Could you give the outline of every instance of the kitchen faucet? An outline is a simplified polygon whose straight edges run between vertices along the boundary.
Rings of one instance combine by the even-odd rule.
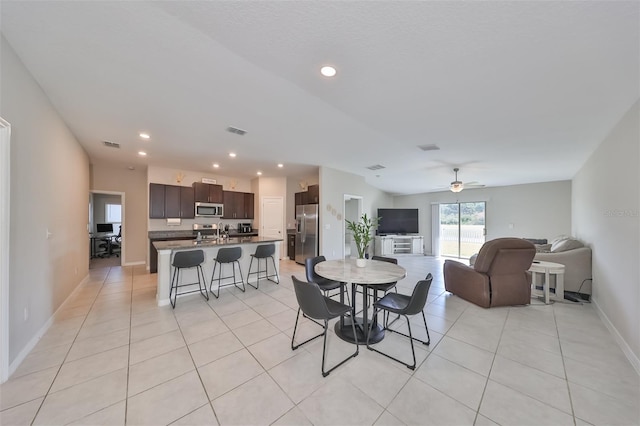
[[[218,222],[217,227],[217,237],[220,238],[220,233],[223,226],[223,223],[222,222]]]

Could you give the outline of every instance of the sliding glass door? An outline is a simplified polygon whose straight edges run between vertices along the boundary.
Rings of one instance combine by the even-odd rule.
[[[470,202],[468,203],[460,203],[440,204],[439,213],[439,238],[440,256],[460,258],[468,258],[479,251],[480,247],[485,243],[485,212],[486,202]]]

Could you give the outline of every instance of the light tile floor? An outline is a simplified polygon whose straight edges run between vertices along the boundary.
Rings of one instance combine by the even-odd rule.
[[[3,425],[50,424],[118,425],[275,424],[477,425],[639,424],[640,379],[590,305],[556,304],[546,306],[534,300],[530,306],[482,309],[443,291],[442,260],[426,257],[400,257],[399,263],[408,269],[408,277],[399,283],[399,292],[410,293],[414,283],[430,272],[435,276],[425,311],[431,334],[431,345],[416,347],[419,366],[414,372],[361,346],[360,354],[324,379],[320,373],[322,342],[320,338],[293,352],[289,346],[297,307],[290,276],[304,277],[304,268],[288,260],[281,262],[281,285],[262,281],[259,291],[249,287],[244,294],[233,288],[207,302],[197,294],[179,299],[176,309],[155,306],[156,275],[150,275],[141,267],[112,267],[90,270],[90,278],[56,316],[54,324],[12,376],[0,389],[0,421]],[[410,351],[407,339],[389,334],[378,346],[409,361]],[[354,349],[331,333],[329,337],[329,365]],[[300,339],[320,331],[317,325],[302,321]],[[425,336],[420,317],[414,317],[416,334]]]

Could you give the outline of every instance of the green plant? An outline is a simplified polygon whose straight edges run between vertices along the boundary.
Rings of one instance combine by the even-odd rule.
[[[372,231],[378,224],[380,218],[369,218],[365,212],[359,221],[350,221],[345,219],[347,225],[347,229],[352,232],[358,253],[358,258],[364,259],[369,245],[373,238]]]

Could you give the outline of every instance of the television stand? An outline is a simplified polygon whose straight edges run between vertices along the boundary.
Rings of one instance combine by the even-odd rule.
[[[375,236],[375,246],[374,251],[375,255],[386,256],[404,254],[424,254],[423,236],[417,235],[387,235],[383,236]]]

